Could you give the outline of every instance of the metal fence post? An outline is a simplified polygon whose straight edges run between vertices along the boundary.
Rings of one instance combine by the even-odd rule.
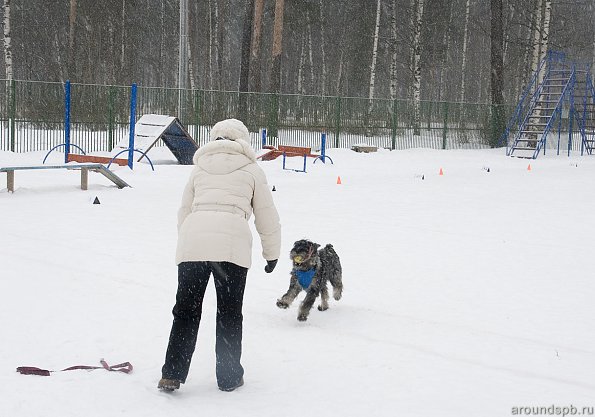
[[[396,136],[398,119],[397,118],[397,99],[393,100],[393,113],[391,131],[391,149],[394,150],[396,149]]]
[[[137,86],[134,82],[131,87],[130,112],[130,133],[129,138],[128,161],[128,165],[130,169],[133,169],[134,149],[134,140],[135,130],[136,116],[135,114],[136,110]]]
[[[114,147],[114,127],[115,123],[114,118],[114,101],[115,91],[114,86],[110,86],[108,96],[108,146],[111,151]]]
[[[442,149],[446,149],[447,147],[447,141],[448,121],[448,102],[444,102],[443,105],[444,118],[443,122],[442,143]]]
[[[200,90],[194,90],[194,106],[195,110],[194,131],[194,137],[196,141],[199,145],[200,146],[199,128],[200,122]]]
[[[65,114],[64,121],[65,127],[64,125],[65,133],[65,163],[68,163],[68,158],[70,150],[70,131],[71,125],[70,121],[71,99],[71,87],[70,82],[68,79],[65,83]]]
[[[15,128],[16,106],[16,89],[15,80],[10,80],[10,100],[9,117],[9,121],[10,149],[13,152],[15,152],[16,145]]]
[[[340,133],[341,117],[341,97],[337,96],[336,100],[335,129],[335,148],[339,148],[339,137]]]

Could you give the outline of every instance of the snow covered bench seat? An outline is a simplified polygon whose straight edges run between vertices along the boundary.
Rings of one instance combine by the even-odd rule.
[[[97,172],[103,175],[115,184],[119,188],[130,187],[127,183],[103,165],[99,163],[89,163],[85,164],[76,164],[28,166],[4,167],[0,167],[0,172],[7,172],[7,188],[9,192],[14,192],[14,183],[15,171],[26,170],[57,169],[80,170],[81,174],[81,190],[88,190],[88,172],[90,171]]]

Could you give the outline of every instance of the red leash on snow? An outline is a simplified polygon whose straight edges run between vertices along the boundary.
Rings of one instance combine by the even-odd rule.
[[[63,369],[60,371],[52,371],[39,368],[35,367],[30,367],[26,366],[17,368],[16,371],[22,374],[27,375],[31,375],[50,376],[52,372],[58,372],[74,370],[84,370],[105,369],[109,371],[113,371],[122,372],[127,374],[133,371],[133,366],[129,362],[125,362],[117,365],[109,366],[105,360],[101,358],[100,362],[102,366],[94,366],[78,365]]]

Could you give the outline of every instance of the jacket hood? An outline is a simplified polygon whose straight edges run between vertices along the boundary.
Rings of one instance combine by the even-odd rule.
[[[197,150],[193,158],[194,164],[208,173],[220,175],[232,172],[256,161],[256,155],[249,143],[241,139],[234,140],[215,140],[208,143]]]

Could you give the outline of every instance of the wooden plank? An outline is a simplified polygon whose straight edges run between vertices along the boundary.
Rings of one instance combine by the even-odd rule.
[[[26,166],[10,167],[4,167],[0,168],[0,172],[7,172],[7,187],[9,191],[14,192],[14,172],[18,170],[56,169],[81,170],[81,189],[86,190],[88,189],[88,172],[89,170],[100,173],[110,180],[119,188],[129,187],[131,186],[114,173],[106,168],[104,165],[97,163],[91,163],[87,164],[59,165]]]
[[[125,187],[130,187],[130,185],[128,184],[122,179],[114,173],[102,165],[101,164],[98,168],[92,169],[94,171],[99,173],[103,175],[111,181],[119,188],[121,189]]]
[[[88,155],[72,154],[68,154],[68,162],[91,163],[96,163],[109,164],[113,157],[107,157]],[[122,166],[128,166],[128,160],[126,159],[116,158],[118,159],[114,159],[112,163]]]
[[[88,168],[81,168],[81,189],[83,190],[87,190],[88,188]]]
[[[14,192],[14,171],[7,171],[7,188],[9,192]]]

